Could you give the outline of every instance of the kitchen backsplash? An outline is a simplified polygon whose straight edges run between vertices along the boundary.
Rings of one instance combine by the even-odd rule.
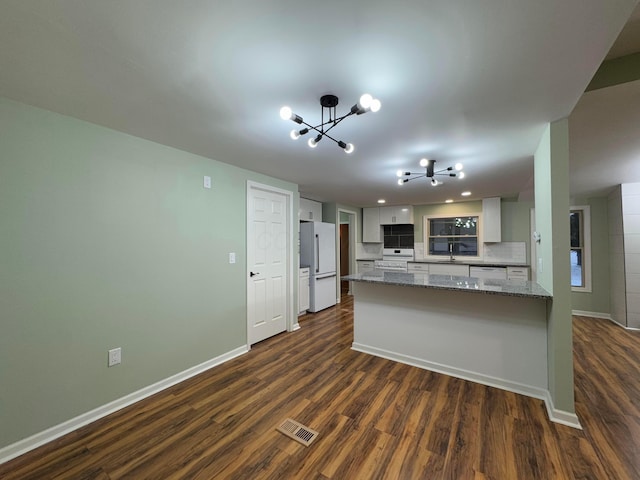
[[[501,242],[499,243],[494,243],[484,244],[483,257],[485,261],[507,262],[522,263],[527,263],[526,250],[526,242]]]
[[[383,243],[357,243],[356,248],[356,259],[381,259],[383,252]]]

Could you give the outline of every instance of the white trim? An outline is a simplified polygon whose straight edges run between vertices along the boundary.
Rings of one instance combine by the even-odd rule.
[[[576,310],[572,310],[572,315],[579,316],[584,316],[594,318],[604,319],[614,321],[609,313],[592,312],[588,311]]]
[[[552,397],[549,391],[546,391],[546,396],[544,399],[549,419],[553,422],[577,429],[582,430],[582,427],[576,414],[569,412],[561,410],[555,408]]]
[[[410,356],[353,342],[351,349],[364,353],[443,374],[523,395],[543,400],[546,406],[549,419],[554,422],[578,429],[582,429],[576,414],[556,409],[553,404],[550,392],[548,390],[507,380],[436,363]]]
[[[293,245],[297,245],[294,241],[294,232],[298,235],[299,227],[294,230],[294,211],[293,212],[294,200],[294,192],[288,190],[257,182],[251,180],[247,180],[245,215],[245,223],[246,231],[245,235],[248,235],[248,225],[251,189],[256,189],[281,194],[285,196],[287,200],[287,252],[286,252],[288,276],[289,279],[287,317],[286,323],[288,333],[300,328],[297,319],[298,308],[294,306],[295,291],[294,280],[298,283],[298,274],[294,276]],[[250,345],[249,340],[249,327],[248,308],[245,312],[247,331],[247,345]],[[248,258],[248,238],[245,238],[245,258]],[[298,273],[299,271],[299,258],[295,262]],[[245,294],[248,298],[248,283],[245,283],[246,289]],[[296,214],[295,219],[298,220],[298,214]],[[250,280],[247,274],[247,282]]]
[[[337,206],[337,220],[340,225],[340,213],[343,212],[353,217],[353,223],[349,221],[349,236],[350,272],[357,273],[356,248],[356,243],[358,228],[358,222],[359,212]],[[336,271],[339,272],[340,260],[340,232],[338,227],[336,230]],[[341,271],[337,278],[337,303],[341,303],[341,284],[340,277],[343,273]],[[352,282],[349,282],[349,295],[352,291]]]
[[[602,318],[609,320],[617,326],[618,326],[628,331],[640,331],[640,328],[633,327],[629,327],[620,323],[611,317],[606,318],[604,317]],[[595,317],[598,318],[600,317]]]
[[[429,255],[429,220],[436,218],[469,217],[478,217],[477,236],[476,234],[477,242],[478,256],[459,256],[456,258],[472,261],[483,260],[483,219],[482,212],[473,212],[471,213],[439,214],[427,215],[423,215],[423,235],[424,249],[423,256],[424,260],[441,261],[444,256],[440,255]]]
[[[583,223],[582,227],[583,233],[583,243],[582,248],[583,252],[584,274],[585,275],[583,287],[571,287],[572,292],[592,293],[591,250],[591,224],[590,205],[578,205],[576,206],[570,206],[570,211],[582,210],[582,219]]]
[[[248,352],[248,345],[243,345],[217,357],[178,373],[85,413],[0,449],[0,464],[4,463],[23,454],[104,417],[168,388]]]

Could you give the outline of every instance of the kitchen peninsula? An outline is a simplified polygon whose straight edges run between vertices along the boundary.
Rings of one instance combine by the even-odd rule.
[[[354,336],[352,349],[366,353],[545,400],[551,417],[548,383],[547,350],[547,304],[553,297],[536,283],[528,281],[494,280],[469,277],[373,270],[342,277],[353,282],[354,306]],[[564,424],[563,419],[551,418]]]

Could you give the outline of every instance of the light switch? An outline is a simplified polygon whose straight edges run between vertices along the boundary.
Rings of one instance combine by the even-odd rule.
[[[236,256],[235,252],[231,252],[230,254],[229,252],[229,263],[231,264],[235,264],[236,262]]]
[[[209,176],[204,176],[204,179],[203,184],[204,188],[209,189],[211,188],[211,177]]]

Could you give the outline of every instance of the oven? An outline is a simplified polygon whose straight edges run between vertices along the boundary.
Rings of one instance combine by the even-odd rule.
[[[376,260],[374,264],[375,269],[388,271],[407,272],[408,270],[408,262],[414,260],[414,250],[407,248],[383,248],[383,256],[382,260]]]

